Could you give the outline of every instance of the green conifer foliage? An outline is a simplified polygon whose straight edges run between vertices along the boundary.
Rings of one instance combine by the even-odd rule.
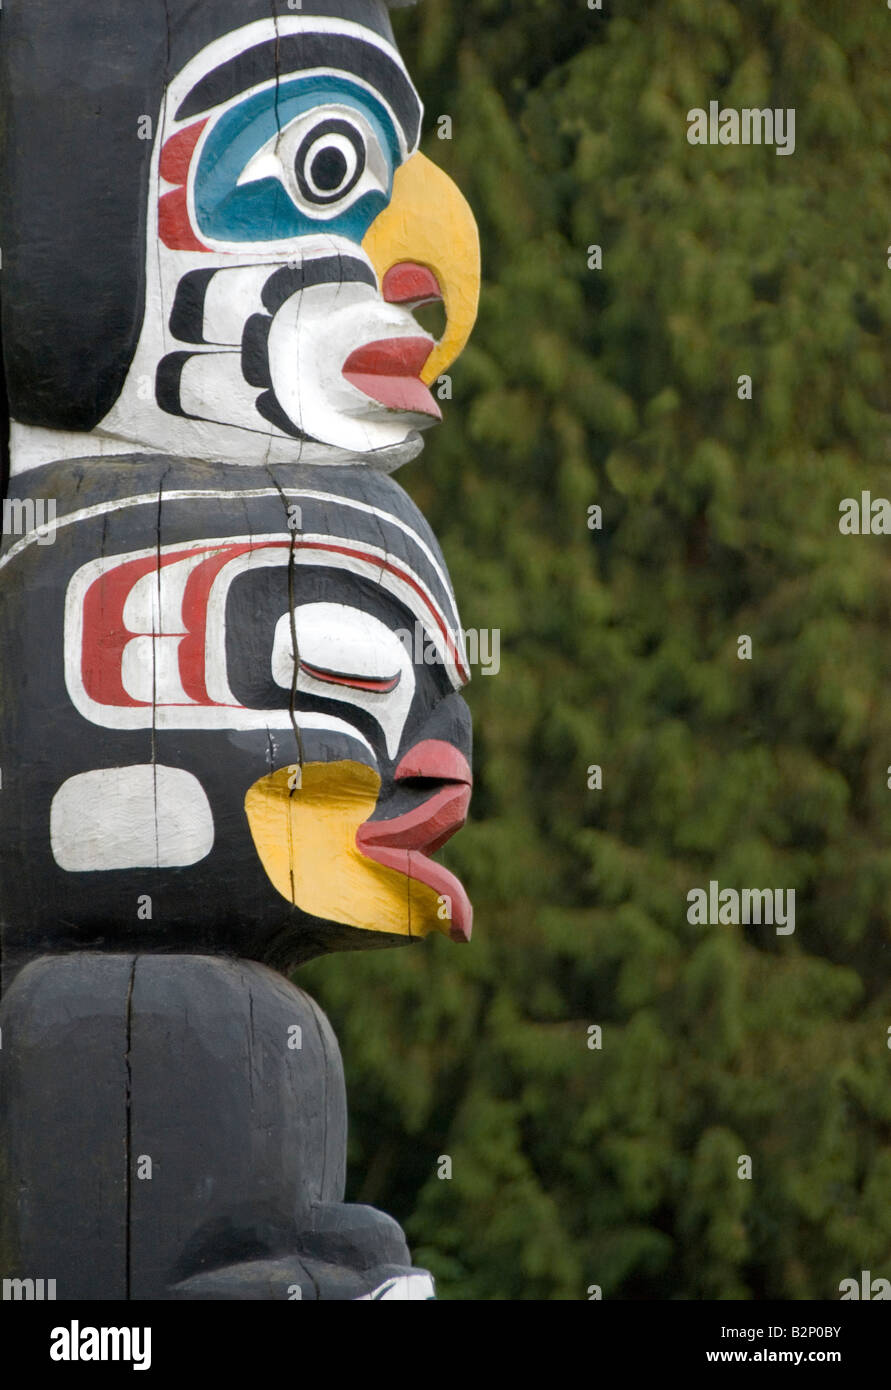
[[[480,323],[453,373],[454,397],[424,456],[400,475],[441,537],[466,627],[501,629],[501,672],[471,682],[477,781],[470,823],[443,853],[476,902],[475,940],[464,950],[441,938],[409,950],[329,958],[299,973],[331,1014],[344,1051],[351,1106],[351,1199],[377,1203],[406,1223],[417,1263],[434,1270],[444,1299],[581,1299],[595,1283],[607,1298],[837,1298],[841,1278],[891,1271],[891,535],[840,535],[839,504],[847,497],[891,498],[891,105],[888,100],[891,15],[882,5],[819,0],[676,0],[588,9],[585,0],[432,0],[400,18],[400,38],[427,105],[427,152],[457,179],[479,218],[485,265]],[[687,110],[721,106],[795,108],[796,150],[687,143]],[[796,929],[689,923],[686,894],[709,884],[796,890]],[[453,140],[436,139],[438,114],[453,116]],[[602,766],[602,790],[587,787],[591,765]],[[602,507],[602,530],[587,526],[592,504]],[[740,635],[751,637],[752,660],[738,658]],[[592,245],[602,247],[602,268],[588,269]]]

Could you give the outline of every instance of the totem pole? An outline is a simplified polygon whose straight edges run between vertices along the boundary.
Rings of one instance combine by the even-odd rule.
[[[386,3],[370,0],[5,0],[0,23],[2,351],[10,420],[10,473],[0,565],[0,921],[2,928],[0,1092],[0,1276],[54,1281],[57,1299],[347,1299],[432,1297],[431,1276],[413,1267],[401,1228],[376,1209],[344,1203],[346,1109],[340,1052],[326,1017],[286,973],[320,953],[413,943],[435,929],[466,942],[472,913],[461,883],[430,857],[465,820],[471,785],[466,656],[450,581],[431,528],[389,474],[422,450],[420,432],[441,415],[430,389],[464,345],[474,320],[480,279],[474,218],[452,182],[418,151],[423,109],[394,42]],[[419,327],[411,309],[441,298],[447,324],[439,343]]]

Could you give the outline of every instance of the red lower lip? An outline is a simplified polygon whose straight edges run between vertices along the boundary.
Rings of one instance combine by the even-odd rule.
[[[431,339],[419,337],[400,337],[372,342],[356,350],[347,358],[342,370],[344,378],[370,398],[391,409],[424,414],[441,420],[441,412],[429,390],[420,379],[420,373],[433,347]]]
[[[465,823],[471,792],[470,785],[453,783],[444,787],[418,807],[404,815],[387,820],[365,822],[356,833],[356,845],[365,856],[428,886],[439,895],[449,898],[451,905],[450,937],[455,941],[466,942],[470,940],[473,914],[472,906],[460,880],[441,865],[427,857],[427,853],[437,849]]]

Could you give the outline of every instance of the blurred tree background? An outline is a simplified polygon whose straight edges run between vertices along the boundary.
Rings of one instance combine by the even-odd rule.
[[[475,940],[464,950],[439,937],[411,950],[328,957],[298,972],[330,1014],[343,1046],[351,1109],[350,1199],[377,1203],[405,1223],[415,1255],[449,1299],[583,1299],[596,1282],[606,1298],[837,1298],[839,1281],[864,1269],[891,1278],[891,622],[891,537],[839,535],[839,502],[862,491],[891,498],[891,269],[890,13],[874,0],[605,1],[602,14],[582,0],[426,0],[396,17],[397,34],[427,107],[425,149],[464,189],[480,224],[485,268],[480,323],[454,375],[454,399],[423,457],[399,476],[434,525],[451,569],[465,627],[501,629],[501,673],[472,681],[476,782],[471,823],[443,852],[476,902]],[[688,145],[686,111],[714,99],[727,106],[796,108],[796,150]],[[713,878],[723,886],[795,889],[797,930],[688,924],[686,893]],[[452,115],[453,140],[436,139],[438,115]],[[753,660],[737,659],[738,635],[752,636]],[[603,790],[588,790],[588,766],[603,766]],[[603,530],[588,530],[588,506],[603,507]],[[588,1025],[602,1025],[602,1050],[588,1049]],[[753,1157],[752,1181],[737,1178],[741,1154]],[[738,398],[739,375],[752,375],[752,400]],[[437,1177],[438,1156],[452,1157],[452,1180]],[[587,268],[590,245],[602,246],[602,270]]]

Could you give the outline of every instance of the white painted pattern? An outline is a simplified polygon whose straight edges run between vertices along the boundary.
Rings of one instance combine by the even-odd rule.
[[[229,687],[226,665],[226,597],[234,579],[249,568],[287,565],[292,555],[288,541],[280,534],[205,539],[101,557],[80,567],[69,582],[65,602],[65,643],[64,662],[66,689],[76,709],[92,723],[115,729],[229,729],[288,728],[291,723],[289,710],[247,709],[237,702]],[[151,701],[137,707],[97,702],[85,689],[83,665],[85,648],[84,607],[88,591],[98,579],[131,562],[174,554],[180,558],[153,571],[156,585],[166,569],[186,567],[157,601],[137,599],[130,611],[143,622],[143,629],[134,631],[125,620],[121,627],[133,636],[123,649],[124,658],[135,640],[136,645],[125,674],[122,657],[121,676],[132,683],[131,697]],[[389,567],[388,552],[367,543],[346,541],[341,537],[302,534],[292,556],[297,566],[337,568],[366,577],[398,597],[424,628],[456,690],[464,683],[440,626],[454,640],[457,634],[448,629],[447,618],[420,577],[409,569],[395,574]],[[184,703],[174,663],[184,631],[181,606],[185,580],[192,568],[215,552],[236,551],[243,546],[251,547],[227,561],[216,574],[207,598],[204,658],[205,687],[212,703]],[[146,594],[145,577],[133,582],[140,594]],[[358,555],[325,548],[351,546]],[[189,559],[186,552],[196,552],[196,561]]]
[[[191,500],[280,498],[302,499],[325,502],[352,509],[376,517],[397,528],[412,541],[425,557],[451,600],[451,627],[459,627],[451,585],[442,567],[425,541],[404,521],[393,514],[371,504],[341,495],[316,490],[267,487],[234,491],[223,489],[172,489],[140,494],[90,505],[57,519],[54,523],[55,531],[100,516],[142,505],[158,506],[161,499],[171,502]],[[35,529],[13,544],[5,555],[0,556],[0,570],[24,550],[40,540],[39,530]]]
[[[144,764],[88,771],[64,781],[52,800],[50,834],[53,857],[60,868],[69,872],[147,868],[187,867],[205,858],[214,845],[214,823],[206,793],[197,778],[186,770],[158,765]]]
[[[298,673],[297,691],[340,700],[354,705],[372,716],[384,733],[389,757],[394,758],[398,750],[415,691],[415,676],[411,659],[397,635],[376,617],[349,605],[318,602],[294,607],[294,621],[300,658],[314,666],[339,674],[374,678],[399,677],[399,684],[390,692],[376,692],[345,685],[333,685],[314,678],[301,669]],[[278,686],[290,690],[293,678],[293,658],[289,615],[285,614],[277,623],[271,660],[272,674]]]
[[[318,220],[339,215],[340,209],[335,205],[327,209],[317,203],[308,204],[300,190],[294,168],[295,159],[304,136],[313,130],[319,119],[319,109],[315,108],[291,120],[268,141],[248,162],[238,180],[239,185],[271,177],[282,183],[294,203]],[[366,169],[351,191],[351,197],[356,199],[371,191],[387,193],[388,170],[370,123],[354,107],[328,102],[323,109],[326,117],[340,119],[360,134],[367,154]],[[352,175],[357,166],[357,156],[352,143],[342,135],[328,135],[324,136],[324,144],[341,149],[348,175]]]
[[[430,1300],[435,1298],[435,1289],[432,1277],[426,1273],[413,1273],[405,1275],[396,1276],[386,1281],[371,1292],[353,1301],[413,1301]]]
[[[353,350],[367,342],[411,338],[428,340],[432,351],[435,342],[403,308],[384,302],[377,291],[365,282],[346,282],[316,286],[292,295],[274,315],[268,338],[269,365],[275,394],[292,421],[313,438],[336,439],[339,446],[362,454],[388,448],[404,440],[408,430],[426,428],[435,422],[429,415],[371,405],[369,397],[344,377],[341,368]]]
[[[245,323],[252,314],[265,312],[261,296],[261,292],[278,261],[257,265],[241,266],[217,271],[206,288],[203,306],[203,336],[208,344],[225,345],[240,349]]]

